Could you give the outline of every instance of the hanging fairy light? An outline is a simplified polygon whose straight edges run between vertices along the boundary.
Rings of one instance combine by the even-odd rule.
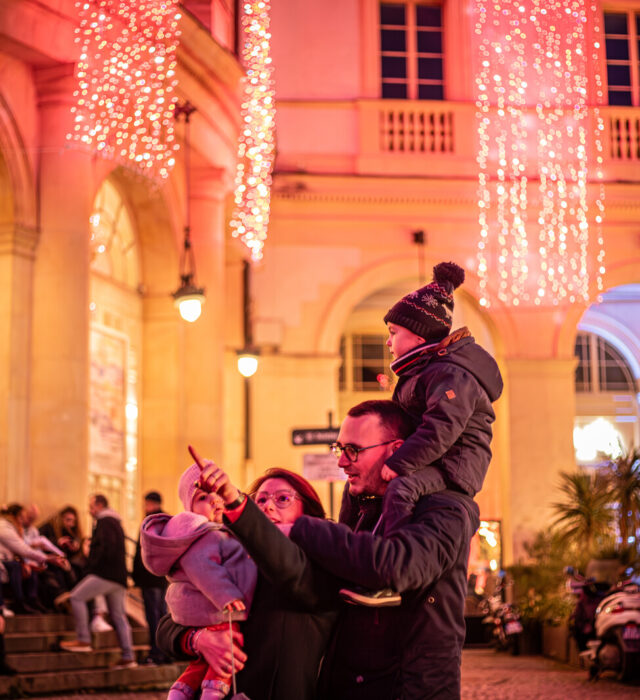
[[[75,40],[82,46],[76,68],[77,89],[74,93],[73,124],[68,140],[96,150],[99,154],[135,168],[150,177],[166,178],[174,165],[177,146],[174,135],[173,109],[176,99],[176,59],[179,13],[177,0],[80,0],[76,4],[79,16]]]
[[[556,304],[590,300],[592,278],[601,291],[604,262],[602,223],[604,211],[604,191],[602,181],[602,119],[597,108],[592,123],[587,102],[588,62],[598,56],[598,48],[588,49],[586,26],[596,11],[583,0],[511,0],[507,2],[475,0],[476,72],[476,115],[478,134],[478,209],[479,235],[477,259],[481,306],[489,307],[492,297],[509,304]],[[589,175],[599,184],[593,212],[589,211]],[[602,81],[596,73],[596,93],[602,98]]]
[[[270,49],[270,0],[251,1],[247,0],[242,5],[242,33],[243,41],[241,53],[246,70],[242,108],[242,129],[239,140],[238,157],[235,185],[235,207],[231,223],[232,235],[239,238],[249,249],[253,260],[261,260],[269,223],[271,176],[274,154],[275,106]]]

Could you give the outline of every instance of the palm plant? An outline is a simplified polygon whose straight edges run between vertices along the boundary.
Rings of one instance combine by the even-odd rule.
[[[613,519],[613,509],[611,505],[611,492],[607,476],[601,472],[592,472],[581,471],[574,473],[561,472],[560,490],[565,496],[565,501],[553,503],[552,507],[556,512],[557,516],[552,524],[564,541],[574,546],[578,552],[588,558],[596,553],[596,549],[601,549],[611,538]]]
[[[630,544],[629,537],[633,537],[632,541],[637,548],[636,538],[640,525],[640,449],[631,449],[628,453],[610,462],[605,472],[610,484],[612,502],[616,504],[618,528],[623,548]]]

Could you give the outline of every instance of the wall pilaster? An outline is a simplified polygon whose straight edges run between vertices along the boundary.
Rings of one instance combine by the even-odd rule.
[[[25,468],[29,461],[29,396],[33,267],[38,235],[34,229],[6,222],[0,228],[0,337],[6,340],[0,346],[0,464],[5,466],[0,484],[0,502],[13,501],[26,501],[29,496],[30,484],[30,471]]]
[[[513,544],[515,559],[524,555],[523,544],[541,529],[547,529],[553,512],[550,506],[558,497],[557,489],[560,471],[572,471],[576,468],[572,440],[575,409],[574,386],[575,358],[563,359],[510,359],[505,361],[507,380],[506,384],[510,429],[509,447],[510,461],[510,492],[505,519],[505,537],[509,537]]]
[[[71,126],[72,95],[74,86],[72,64],[39,71],[37,77],[40,124],[39,202],[40,206],[40,240],[34,267],[33,333],[30,420],[32,447],[30,466],[32,499],[40,504],[44,512],[51,511],[70,502],[84,511],[87,495],[88,383],[89,374],[88,339],[89,309],[89,216],[95,188],[91,157],[88,153],[67,146],[66,136]]]

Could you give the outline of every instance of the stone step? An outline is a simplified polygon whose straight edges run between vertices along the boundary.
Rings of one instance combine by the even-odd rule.
[[[72,616],[65,614],[44,614],[42,615],[17,615],[14,617],[5,619],[6,625],[5,634],[18,633],[29,633],[60,632],[74,629],[74,624]]]
[[[26,674],[94,668],[100,667],[105,668],[117,662],[121,655],[120,647],[113,647],[87,653],[78,652],[56,651],[33,653],[25,653],[7,654],[7,663],[21,674]],[[149,653],[149,647],[145,645],[134,645],[134,651],[138,662],[143,663]]]
[[[76,633],[72,630],[38,632],[26,632],[10,633],[5,636],[5,644],[7,653],[32,652],[30,653],[56,651],[59,641],[73,639]],[[92,646],[96,649],[106,649],[117,646],[117,635],[114,631],[96,633],[92,635]],[[132,631],[133,645],[146,645],[149,641],[148,631],[146,628],[134,627]]]
[[[21,675],[14,677],[0,677],[0,697],[17,697],[28,695],[61,694],[75,691],[120,690],[131,691],[149,689],[167,689],[179,675],[184,666],[171,664],[160,666],[142,666],[132,669],[113,670],[106,668],[95,668]]]

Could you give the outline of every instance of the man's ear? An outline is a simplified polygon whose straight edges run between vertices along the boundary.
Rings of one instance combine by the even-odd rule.
[[[399,439],[394,440],[390,445],[392,453],[393,452],[394,452],[404,443],[403,439],[397,438]]]

